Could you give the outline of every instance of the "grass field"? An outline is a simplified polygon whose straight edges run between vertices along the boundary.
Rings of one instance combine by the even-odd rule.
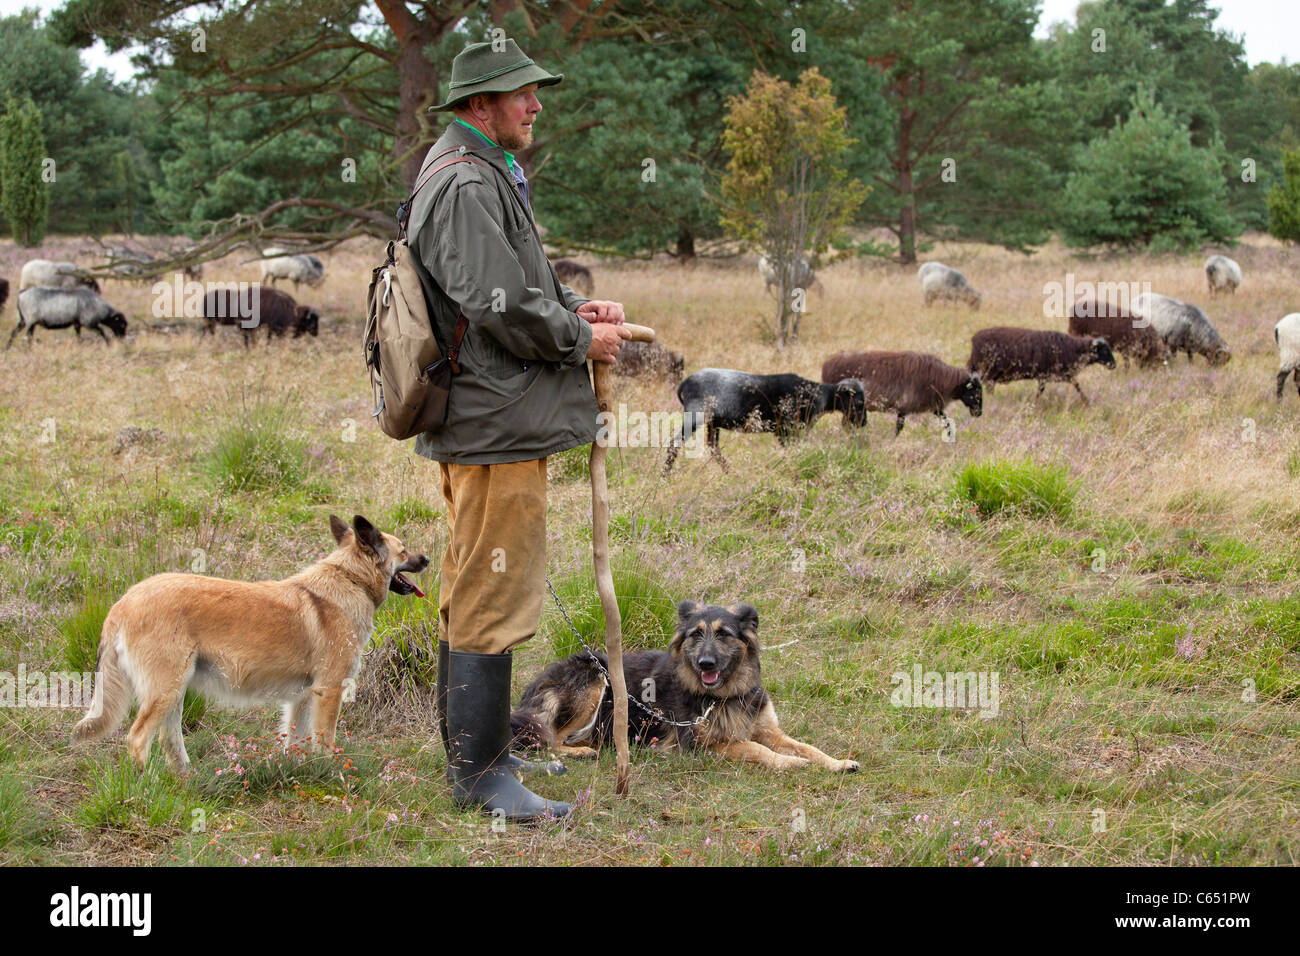
[[[597,296],[617,299],[697,369],[708,365],[818,377],[822,359],[841,348],[918,348],[963,365],[972,331],[995,324],[1065,328],[1042,313],[1044,282],[1124,279],[1203,306],[1234,352],[1224,368],[1181,357],[1157,371],[1087,369],[1080,378],[1089,407],[1062,384],[1035,399],[1033,382],[997,387],[976,420],[955,404],[956,441],[944,442],[937,419],[916,417],[896,440],[887,415],[850,435],[830,416],[785,450],[770,436],[722,434],[730,475],[706,459],[682,459],[665,482],[660,449],[611,450],[612,543],[631,645],[665,645],[663,622],[678,599],[755,603],[762,622],[765,679],[788,733],[863,765],[852,777],[809,769],[778,776],[710,756],[634,754],[630,798],[614,797],[612,753],[535,784],[544,795],[581,802],[569,829],[504,829],[452,807],[425,689],[437,603],[389,597],[357,701],[343,709],[344,753],[291,766],[273,752],[276,714],[189,707],[185,733],[196,773],[175,781],[160,758],[142,775],[126,762],[121,737],[83,751],[68,746],[75,710],[0,708],[0,863],[163,864],[453,863],[486,864],[1294,864],[1300,861],[1300,402],[1292,387],[1275,403],[1273,323],[1300,307],[1300,252],[1253,236],[1235,251],[1246,281],[1234,298],[1208,299],[1199,257],[1078,259],[1053,246],[1030,258],[983,247],[942,246],[929,255],[961,269],[984,294],[982,311],[923,305],[913,271],[881,263],[842,263],[824,270],[796,346],[779,355],[759,328],[772,309],[752,265],[596,264]],[[436,600],[436,565],[446,538],[435,467],[374,429],[360,357],[361,305],[377,245],[354,245],[327,257],[327,284],[299,297],[322,308],[320,338],[244,349],[231,329],[216,338],[143,331],[150,290],[110,281],[104,293],[133,323],[125,344],[41,330],[0,357],[0,671],[91,669],[102,614],[130,583],[155,572],[196,568],[227,578],[285,577],[329,550],[328,515],[362,513],[435,559],[421,586]],[[590,578],[590,496],[582,449],[551,461],[549,575],[598,641]],[[928,671],[997,674],[999,711],[894,706],[892,674]],[[576,644],[548,597],[540,634],[516,655],[515,687]],[[643,412],[678,408],[670,384],[616,379],[618,399]],[[252,265],[208,264],[205,279],[257,278]],[[3,245],[0,266],[15,285],[22,252]],[[46,245],[45,257],[77,256],[79,243]]]

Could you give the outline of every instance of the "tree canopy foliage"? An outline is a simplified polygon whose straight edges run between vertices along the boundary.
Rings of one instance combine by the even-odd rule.
[[[426,110],[444,93],[452,59],[465,42],[509,34],[536,60],[567,77],[544,92],[536,143],[520,157],[536,184],[537,215],[558,248],[630,255],[695,255],[722,234],[725,106],[756,70],[792,85],[812,67],[830,82],[854,144],[842,161],[850,178],[871,188],[852,219],[858,248],[911,261],[936,237],[977,239],[1028,251],[1111,193],[1108,208],[1146,204],[1099,242],[1186,243],[1195,234],[1225,236],[1270,224],[1269,192],[1285,187],[1282,151],[1300,145],[1300,66],[1246,63],[1241,39],[1219,28],[1212,0],[1088,0],[1041,40],[1034,0],[270,0],[68,0],[44,22],[33,11],[0,19],[0,96],[30,97],[40,114],[46,149],[58,172],[48,189],[50,229],[71,233],[186,232],[212,257],[238,244],[295,240],[320,249],[355,234],[390,235],[394,211],[448,117]],[[1199,200],[1217,209],[1192,215],[1172,191],[1089,177],[1083,163],[1124,146],[1120,134],[1140,88],[1166,124],[1185,131],[1165,179],[1195,173]],[[98,39],[132,54],[137,73],[130,83],[84,69],[77,51]],[[1220,189],[1208,186],[1211,152]]]

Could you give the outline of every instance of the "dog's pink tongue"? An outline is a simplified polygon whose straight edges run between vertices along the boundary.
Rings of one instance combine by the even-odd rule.
[[[401,582],[412,589],[417,597],[424,598],[425,596],[424,592],[411,580],[407,578],[401,573],[397,573],[393,576]]]
[[[718,679],[718,672],[715,670],[701,672],[701,680],[706,685],[712,685],[716,683]]]

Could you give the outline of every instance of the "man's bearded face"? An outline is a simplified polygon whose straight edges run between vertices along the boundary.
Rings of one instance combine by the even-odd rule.
[[[533,137],[533,125],[536,115],[543,109],[536,96],[537,84],[531,84],[516,91],[497,95],[493,97],[487,107],[490,115],[489,123],[495,131],[494,140],[505,149],[513,151],[522,150],[531,145]]]

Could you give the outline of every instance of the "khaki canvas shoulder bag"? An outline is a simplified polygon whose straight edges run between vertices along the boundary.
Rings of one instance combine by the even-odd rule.
[[[458,317],[450,345],[444,348],[438,337],[408,242],[407,231],[411,206],[420,189],[439,171],[458,162],[486,163],[464,154],[442,162],[437,161],[455,149],[439,155],[397,212],[399,231],[397,238],[388,243],[385,262],[373,270],[367,298],[367,316],[363,349],[375,403],[373,416],[384,433],[397,440],[409,439],[423,432],[438,432],[445,424],[453,375],[459,374],[459,349],[469,322],[463,315]]]

